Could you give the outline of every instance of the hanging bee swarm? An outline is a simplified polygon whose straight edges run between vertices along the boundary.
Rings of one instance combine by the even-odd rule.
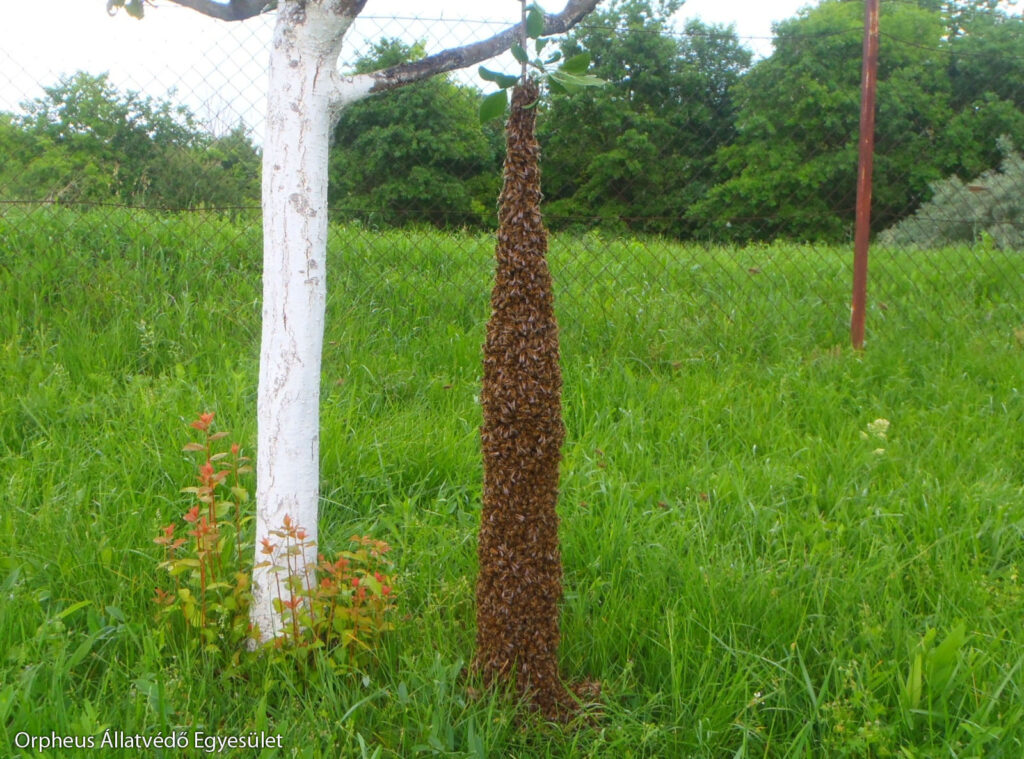
[[[474,666],[486,683],[512,682],[547,719],[567,719],[575,705],[558,677],[559,605],[562,594],[562,573],[556,509],[561,445],[565,434],[561,406],[558,330],[553,308],[552,282],[546,259],[547,234],[542,222],[539,147],[534,134],[538,85],[529,81],[514,88],[506,132],[507,144],[496,251],[496,274],[484,352],[484,372],[481,395],[483,422],[481,433],[484,465],[483,512],[478,544],[479,576],[476,589],[478,633]]]

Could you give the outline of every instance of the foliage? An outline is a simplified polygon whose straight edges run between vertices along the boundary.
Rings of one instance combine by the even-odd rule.
[[[535,2],[527,6],[523,0],[523,43],[517,42],[511,45],[511,54],[522,67],[522,76],[515,76],[496,72],[483,67],[477,69],[481,78],[498,85],[500,89],[484,98],[480,106],[480,119],[483,124],[502,116],[507,112],[509,105],[508,90],[529,76],[545,83],[552,92],[567,95],[576,93],[586,88],[604,86],[604,81],[587,72],[590,64],[590,55],[584,52],[563,60],[562,51],[555,51],[546,56],[542,53],[551,39],[542,36],[544,32],[544,11]],[[534,58],[530,57],[524,45],[526,39],[534,40]]]
[[[733,30],[690,21],[681,35],[675,34],[668,19],[680,4],[663,2],[654,7],[644,0],[621,0],[590,16],[586,25],[573,31],[561,46],[562,53],[571,60],[586,53],[593,57],[593,73],[608,82],[608,86],[569,97],[556,91],[541,125],[545,169],[546,217],[552,226],[589,226],[596,223],[686,236],[694,224],[684,219],[686,209],[706,194],[715,179],[710,159],[717,147],[732,141],[735,103],[731,90],[750,61],[750,53],[740,46]]]
[[[546,219],[552,227],[583,229],[596,226],[706,241],[772,239],[845,241],[851,234],[854,213],[862,22],[859,4],[827,0],[776,26],[774,53],[754,64],[732,29],[692,23],[679,30],[671,22],[678,0],[614,0],[559,42],[519,53],[532,71],[590,57],[594,74],[609,84],[568,95],[552,87],[538,105],[545,167]],[[872,220],[875,231],[889,228],[929,199],[937,182],[953,175],[965,182],[999,166],[1002,156],[996,140],[1005,134],[1018,151],[1024,144],[1024,20],[991,0],[883,2]],[[259,153],[243,128],[217,138],[202,131],[188,111],[163,100],[117,91],[106,77],[80,74],[59,81],[18,115],[0,113],[0,200],[137,204],[169,208],[255,208],[259,195]],[[477,124],[478,91],[442,77],[359,102],[344,112],[332,147],[329,197],[335,216],[380,225],[491,226],[500,179],[501,129]],[[424,48],[382,39],[356,66],[363,71],[422,57]],[[489,72],[502,85],[517,78]]]
[[[445,77],[436,77],[346,107],[335,130],[330,160],[329,202],[336,215],[389,224],[427,223],[438,227],[474,225],[489,223],[499,182],[498,133],[484,134],[477,123],[477,94]],[[356,71],[368,71],[423,57],[422,45],[409,47],[395,39],[377,42],[371,54],[358,60]]]
[[[734,95],[741,104],[735,142],[718,150],[717,164],[728,177],[695,206],[691,216],[701,221],[708,234],[747,239],[783,235],[800,239],[844,239],[848,234],[854,214],[863,26],[861,5],[830,0],[776,25],[774,55],[757,63],[738,85]],[[938,15],[911,6],[892,4],[883,13],[878,90],[873,218],[880,223],[897,215],[939,174],[930,157],[936,151],[935,136],[948,119],[948,82],[935,56],[943,31]]]
[[[278,544],[264,538],[259,550],[266,558],[255,566],[270,566],[275,576],[279,597],[275,599],[275,610],[280,616],[281,628],[276,630],[272,645],[278,649],[327,649],[343,663],[354,662],[360,654],[372,650],[383,632],[395,629],[388,616],[396,609],[392,586],[392,566],[386,555],[390,548],[385,542],[354,534],[349,541],[354,547],[331,561],[320,555],[315,569],[318,582],[314,585],[309,582],[314,568],[305,565],[305,549],[314,545],[303,528],[286,515],[280,529],[270,531],[270,535],[283,541]]]
[[[998,169],[989,170],[966,182],[953,175],[933,185],[931,199],[918,208],[914,213],[879,235],[878,243],[898,247],[933,248],[965,243],[981,242],[1001,249],[1024,250],[1024,156],[1012,149],[1012,143],[1004,137],[999,142],[1004,158]]]
[[[227,207],[251,204],[259,197],[259,156],[243,126],[218,139],[202,132],[188,109],[134,92],[120,93],[105,74],[94,76],[80,71],[45,89],[45,96],[24,104],[25,114],[0,120],[0,143],[17,145],[0,171],[0,196],[22,200],[30,199],[64,203],[92,203],[115,202],[174,208],[212,206]]]
[[[197,453],[198,485],[185,488],[195,501],[181,518],[190,528],[187,538],[175,536],[177,522],[163,527],[154,542],[165,549],[160,565],[173,580],[172,588],[157,587],[154,600],[168,626],[180,619],[199,636],[195,641],[205,653],[226,653],[237,667],[243,647],[258,639],[249,624],[250,603],[251,547],[246,541],[244,527],[252,518],[242,512],[250,497],[241,477],[253,470],[235,442],[225,451],[217,451],[214,443],[227,437],[227,432],[212,432],[213,412],[203,413],[189,425],[202,435],[202,440],[188,443],[183,450]],[[361,653],[372,650],[383,631],[394,629],[388,618],[395,608],[387,544],[361,535],[350,538],[355,547],[332,561],[320,556],[316,568],[305,566],[305,549],[314,546],[304,529],[286,515],[280,528],[270,533],[282,541],[276,544],[265,538],[259,552],[266,558],[256,566],[270,566],[279,588],[275,606],[281,624],[267,645],[287,654],[324,648],[334,657],[328,661],[349,664]]]
[[[718,150],[717,164],[726,177],[691,213],[708,235],[745,240],[776,237],[841,240],[851,234],[855,202],[862,32],[861,6],[851,3],[828,0],[775,27],[775,53],[752,68],[734,92],[741,105],[736,141]],[[1009,133],[1018,143],[1024,136],[1024,116],[1018,100],[1024,96],[1024,83],[1019,72],[1023,51],[1020,19],[1005,16],[982,3],[913,6],[896,2],[882,4],[878,82],[872,220],[875,229],[891,225],[929,197],[931,184],[953,172],[965,178],[997,164],[996,137]]]

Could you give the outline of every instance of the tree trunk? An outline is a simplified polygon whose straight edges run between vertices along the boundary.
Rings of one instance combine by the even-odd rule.
[[[538,99],[537,83],[530,81],[514,88],[509,119],[503,188],[500,196],[496,278],[491,297],[492,313],[487,327],[481,400],[484,421],[481,432],[484,466],[483,512],[478,544],[479,574],[476,591],[478,634],[474,667],[487,683],[510,680],[549,719],[563,719],[572,713],[573,703],[558,676],[557,655],[562,574],[556,509],[561,445],[565,436],[561,410],[561,383],[557,325],[554,314],[551,278],[546,260],[547,238],[540,212],[539,146],[534,135],[536,109],[527,107]]]
[[[342,38],[353,17],[333,8],[337,3],[281,3],[271,51],[263,167],[263,222],[264,244],[262,332],[258,397],[256,564],[265,564],[253,571],[251,619],[261,643],[280,633],[281,621],[272,604],[286,578],[276,576],[266,564],[262,541],[281,544],[269,531],[280,528],[286,515],[306,530],[310,543],[316,543],[319,472],[319,395],[326,298],[327,179],[329,138],[350,83],[340,81],[336,68]],[[304,559],[311,571],[316,564],[317,548],[309,545]]]

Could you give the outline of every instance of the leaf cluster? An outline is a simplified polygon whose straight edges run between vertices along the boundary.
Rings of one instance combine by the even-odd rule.
[[[545,56],[544,51],[551,39],[543,37],[544,29],[544,11],[535,3],[527,6],[524,21],[525,37],[534,40],[534,53],[532,58],[521,42],[513,43],[509,51],[522,66],[522,75],[516,76],[497,72],[481,66],[478,71],[481,78],[497,85],[500,89],[481,100],[479,116],[482,124],[505,115],[509,103],[508,91],[529,74],[531,69],[545,82],[552,93],[567,94],[575,93],[585,88],[604,86],[604,81],[587,72],[590,64],[590,54],[583,53],[563,59],[563,51],[557,50]]]
[[[482,130],[477,122],[478,92],[442,75],[352,104],[344,110],[334,131],[329,163],[328,197],[332,211],[370,223],[386,220],[392,223],[413,224],[428,223],[439,227],[476,226],[490,222],[500,181],[499,135],[496,130]],[[424,53],[422,45],[409,46],[395,39],[382,39],[355,64],[356,71],[373,70],[421,58]]]

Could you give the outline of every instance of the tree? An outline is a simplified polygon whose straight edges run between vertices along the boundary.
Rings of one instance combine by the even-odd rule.
[[[984,242],[1004,250],[1019,250],[1024,248],[1024,232],[1019,221],[1024,217],[1024,157],[1013,149],[1013,145],[1008,139],[1000,138],[997,146],[1004,156],[999,168],[986,171],[965,183],[955,175],[935,183],[931,199],[919,207],[914,213],[879,235],[879,243],[885,246],[904,248],[935,249],[952,245]]]
[[[264,141],[262,192],[264,246],[262,327],[258,397],[256,564],[260,563],[259,543],[288,516],[306,527],[311,544],[317,541],[319,447],[319,387],[326,297],[325,272],[328,150],[331,134],[342,111],[357,100],[485,60],[509,49],[518,38],[519,24],[481,41],[375,71],[344,76],[336,68],[346,30],[365,7],[365,0],[280,0],[276,4],[277,20],[270,52],[266,130]],[[262,641],[272,637],[277,589],[268,568],[254,570],[252,620]],[[226,20],[249,19],[265,11],[266,0],[171,0],[210,16]],[[566,32],[595,7],[597,0],[569,0],[560,14],[545,16],[545,29],[553,35]],[[108,0],[108,7],[123,6],[140,16],[143,0]],[[306,565],[316,565],[315,547],[309,547]]]
[[[371,98],[352,105],[344,111],[335,130],[330,162],[329,200],[332,211],[359,218],[370,218],[391,224],[426,223],[438,226],[474,226],[492,222],[494,200],[499,188],[498,146],[481,130],[477,117],[479,92],[439,76],[404,87],[387,98]],[[424,57],[423,45],[409,47],[394,39],[380,41],[369,55],[357,60],[356,71],[362,73]]]
[[[804,239],[845,240],[851,233],[855,204],[860,68],[863,29],[862,4],[827,0],[776,26],[774,54],[756,64],[735,87],[734,98],[741,103],[734,142],[719,149],[715,161],[724,178],[690,212],[709,236],[745,240],[782,236]],[[995,141],[1003,133],[1017,141],[1024,136],[1022,27],[1020,19],[1007,17],[989,0],[958,2],[920,0],[915,4],[888,2],[882,4],[872,211],[873,228],[885,229],[929,198],[935,182],[953,173],[965,179],[997,166],[1001,157]]]
[[[24,104],[25,114],[9,122],[21,132],[21,149],[4,151],[14,165],[5,167],[7,194],[14,197],[64,203],[117,202],[174,208],[204,206],[236,206],[258,198],[258,153],[242,127],[218,139],[202,132],[188,109],[132,92],[120,93],[105,74],[97,76],[82,72],[62,78],[56,85],[44,88],[45,96]]]
[[[682,5],[675,0],[655,4],[648,0],[619,0],[591,15],[585,28],[577,28],[561,45],[566,57],[587,51],[592,55],[594,73],[609,84],[576,97],[554,94],[540,132],[545,148],[546,215],[553,224],[591,224],[595,221],[642,231],[688,235],[695,222],[684,217],[688,207],[705,195],[714,180],[712,158],[717,148],[732,141],[736,110],[731,91],[750,62],[750,52],[741,47],[733,30],[690,21],[682,34],[674,33],[668,18]]]
[[[863,22],[862,4],[828,0],[775,27],[774,54],[755,65],[736,87],[735,96],[741,104],[734,143],[720,149],[715,159],[726,178],[693,208],[694,217],[705,221],[707,234],[741,240],[785,236],[807,239],[847,239],[854,214]],[[949,119],[948,86],[941,53],[942,23],[937,13],[906,5],[886,4],[882,16],[882,37],[878,78],[878,108],[872,221],[884,226],[943,174],[934,161],[943,124]]]
[[[949,75],[951,83],[951,106],[957,112],[945,130],[948,167],[965,180],[998,165],[1003,152],[996,143],[1005,134],[1017,147],[1024,147],[1024,18],[1006,16],[988,2],[977,1],[968,10],[963,10],[950,21],[958,33],[951,33]]]

